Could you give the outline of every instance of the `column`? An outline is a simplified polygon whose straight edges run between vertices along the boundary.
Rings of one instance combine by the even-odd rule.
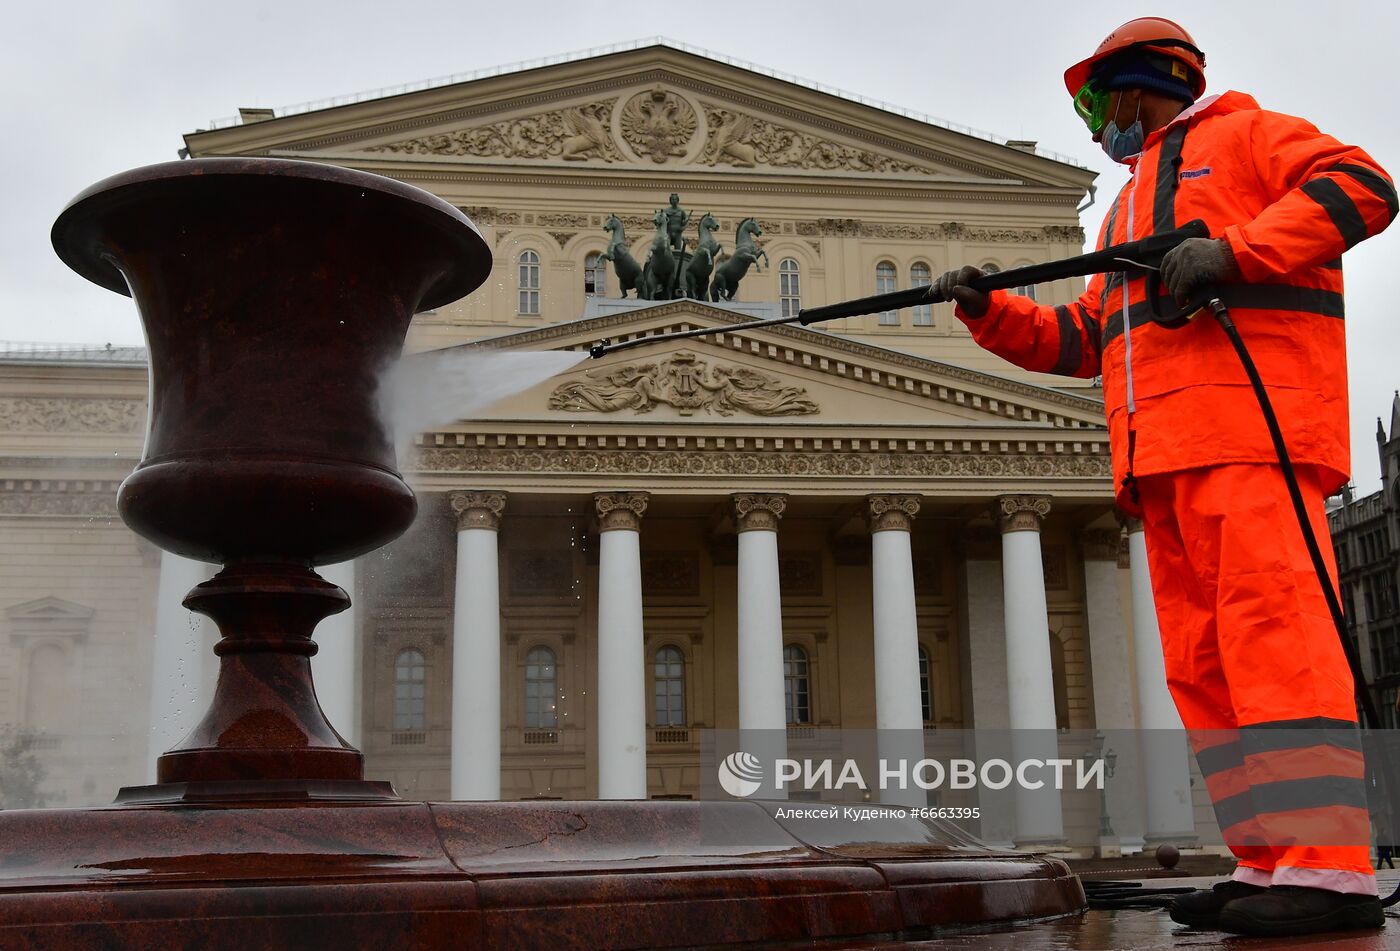
[[[506,504],[506,493],[490,491],[457,491],[449,494],[449,504],[458,521],[453,628],[453,657],[451,711],[450,788],[453,800],[499,800],[501,785],[501,679],[498,538],[500,521]]]
[[[1005,610],[1000,554],[1001,540],[999,531],[991,525],[973,524],[965,529],[961,543],[965,576],[964,635],[961,639],[968,678],[963,691],[965,710],[971,714],[968,721],[973,728],[966,738],[974,747],[968,752],[979,762],[1010,757]],[[981,814],[978,822],[979,838],[995,848],[1014,849],[1015,813],[1012,789],[980,786],[974,791]]]
[[[1017,762],[1033,759],[1045,760],[1058,757],[1058,744],[1040,532],[1042,521],[1050,510],[1050,498],[1042,496],[1007,496],[999,499],[1002,546],[1004,611],[1006,627],[1007,671],[1012,758]],[[1015,789],[1016,843],[1018,847],[1044,847],[1064,843],[1060,792],[1049,786],[1033,790],[1016,785]]]
[[[911,541],[912,520],[920,508],[919,495],[878,495],[867,497],[867,513],[871,534],[875,691],[879,757],[892,767],[902,759],[907,765],[900,773],[907,777],[924,753],[916,612]],[[907,806],[926,806],[927,794],[911,781],[903,790],[892,784],[880,792],[881,802]]]
[[[311,662],[315,692],[320,706],[330,724],[350,744],[359,747],[361,730],[357,669],[358,645],[356,633],[355,584],[355,562],[350,561],[320,567],[317,572],[326,580],[343,588],[352,597],[352,607],[325,619],[315,628],[314,637],[318,649]]]
[[[1138,705],[1138,725],[1141,732],[1144,764],[1143,778],[1146,803],[1146,848],[1150,850],[1161,844],[1194,845],[1196,841],[1190,780],[1189,749],[1183,724],[1167,686],[1161,640],[1151,583],[1142,521],[1125,518],[1131,578],[1133,637]]]
[[[150,722],[146,767],[148,782],[156,783],[156,758],[177,744],[193,727],[206,711],[211,696],[204,687],[206,667],[217,664],[207,645],[213,622],[182,607],[182,601],[192,588],[211,577],[217,567],[162,551],[160,558],[149,702]]]
[[[647,492],[597,493],[593,498],[599,522],[598,665],[598,794],[600,799],[645,799],[647,795],[646,752],[646,689],[639,535],[641,518],[647,508]]]
[[[1120,595],[1118,558],[1121,533],[1116,524],[1112,529],[1098,528],[1082,530],[1079,537],[1084,566],[1086,611],[1096,727],[1105,735],[1105,752],[1111,750],[1117,757],[1115,775],[1106,788],[1107,809],[1115,837],[1099,843],[1100,857],[1113,857],[1126,848],[1134,851],[1142,849],[1143,815],[1139,786],[1142,768],[1135,722],[1131,654],[1123,602]]]
[[[743,494],[730,497],[738,539],[738,666],[739,724],[743,749],[764,761],[766,770],[774,760],[787,756],[785,688],[777,538],[778,523],[786,506],[785,494]],[[760,791],[765,798],[786,798],[786,792],[775,787]]]

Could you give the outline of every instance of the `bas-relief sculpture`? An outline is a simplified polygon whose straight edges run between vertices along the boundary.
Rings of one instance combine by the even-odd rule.
[[[806,396],[805,388],[783,385],[777,378],[745,367],[710,364],[690,352],[681,352],[664,361],[587,371],[582,379],[563,383],[550,395],[550,409],[583,412],[613,412],[630,408],[641,414],[666,404],[688,416],[700,409],[726,417],[741,412],[762,416],[808,415],[819,412],[818,405]]]
[[[698,111],[687,97],[658,85],[628,97],[615,97],[499,121],[470,129],[445,132],[369,147],[366,151],[418,155],[470,156],[511,159],[628,162],[631,155],[654,164],[690,164],[706,166],[767,167],[799,170],[928,175],[938,174],[934,167],[750,114],[730,104],[700,100]]]
[[[695,111],[686,100],[658,85],[648,92],[634,96],[621,107],[620,125],[624,139],[637,155],[646,156],[654,163],[661,164],[686,154],[688,144],[699,126]]]

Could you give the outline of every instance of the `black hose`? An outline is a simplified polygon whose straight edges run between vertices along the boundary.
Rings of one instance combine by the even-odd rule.
[[[1358,650],[1348,634],[1344,615],[1337,592],[1333,586],[1315,533],[1312,528],[1296,475],[1275,413],[1259,373],[1223,301],[1218,296],[1210,299],[1207,305],[1228,337],[1247,375],[1262,412],[1279,462],[1282,469],[1294,511],[1351,671],[1363,716],[1369,728],[1377,730],[1383,728],[1379,713],[1367,685]],[[1380,760],[1388,799],[1392,799],[1400,789],[1400,783],[1395,776],[1395,764],[1390,756],[1382,754]],[[1400,885],[1396,890],[1381,902],[1383,907],[1400,903]]]

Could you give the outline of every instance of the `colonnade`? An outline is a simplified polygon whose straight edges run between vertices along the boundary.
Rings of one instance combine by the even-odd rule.
[[[969,551],[966,572],[976,727],[1010,729],[1015,757],[1053,757],[1056,715],[1040,531],[1052,501],[1047,496],[1015,495],[998,498],[1000,557]],[[447,497],[457,526],[449,785],[452,799],[491,800],[501,796],[500,570],[498,536],[508,494],[496,491],[454,491]],[[592,496],[599,529],[597,706],[598,794],[603,799],[646,799],[646,697],[640,534],[650,498],[646,492],[604,492]],[[922,503],[916,494],[868,495],[864,510],[871,539],[876,720],[882,760],[921,758],[923,731],[911,528]],[[763,731],[766,756],[782,755],[786,726],[778,534],[788,497],[776,492],[731,495],[729,508],[738,537],[738,720],[741,731]],[[1122,724],[1154,733],[1153,748],[1144,752],[1147,840],[1174,841],[1190,838],[1193,830],[1185,740],[1166,686],[1140,522],[1129,522],[1128,531],[1137,709]],[[161,564],[150,760],[178,741],[203,711],[193,698],[212,657],[195,618],[178,605],[183,595],[213,569],[166,554]],[[318,627],[319,654],[312,659],[317,695],[331,722],[353,743],[359,743],[353,621],[350,611]],[[1088,624],[1096,656],[1120,648],[1125,639],[1116,591],[1116,545],[1084,545]],[[1050,847],[1065,840],[1058,794],[1019,790],[1010,797],[1015,827],[1008,836],[1016,845]],[[924,792],[914,786],[884,792],[886,802],[922,805]],[[353,592],[354,567],[349,564],[322,569],[322,574]]]

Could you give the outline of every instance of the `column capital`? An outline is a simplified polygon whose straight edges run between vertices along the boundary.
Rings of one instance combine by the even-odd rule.
[[[507,496],[505,492],[465,490],[447,493],[450,507],[457,519],[457,530],[482,529],[497,531],[505,508]]]
[[[1002,534],[1019,531],[1040,531],[1043,519],[1049,514],[1051,507],[1051,500],[1049,496],[1027,495],[1000,496],[997,507]]]
[[[916,494],[883,494],[867,496],[867,519],[871,533],[892,530],[911,532],[913,519],[920,509],[921,496]]]
[[[1109,561],[1117,561],[1121,536],[1121,530],[1096,528],[1094,529],[1085,529],[1080,532],[1080,539],[1083,555],[1086,560]]]
[[[1136,518],[1126,515],[1120,511],[1115,513],[1119,522],[1126,534],[1131,534],[1144,531],[1143,523],[1141,519]]]
[[[612,492],[610,493],[594,493],[593,499],[598,520],[600,533],[620,530],[639,531],[641,519],[648,505],[649,494],[644,492]]]
[[[781,517],[786,507],[787,496],[782,494],[737,494],[730,497],[737,533],[760,530],[776,531]]]

